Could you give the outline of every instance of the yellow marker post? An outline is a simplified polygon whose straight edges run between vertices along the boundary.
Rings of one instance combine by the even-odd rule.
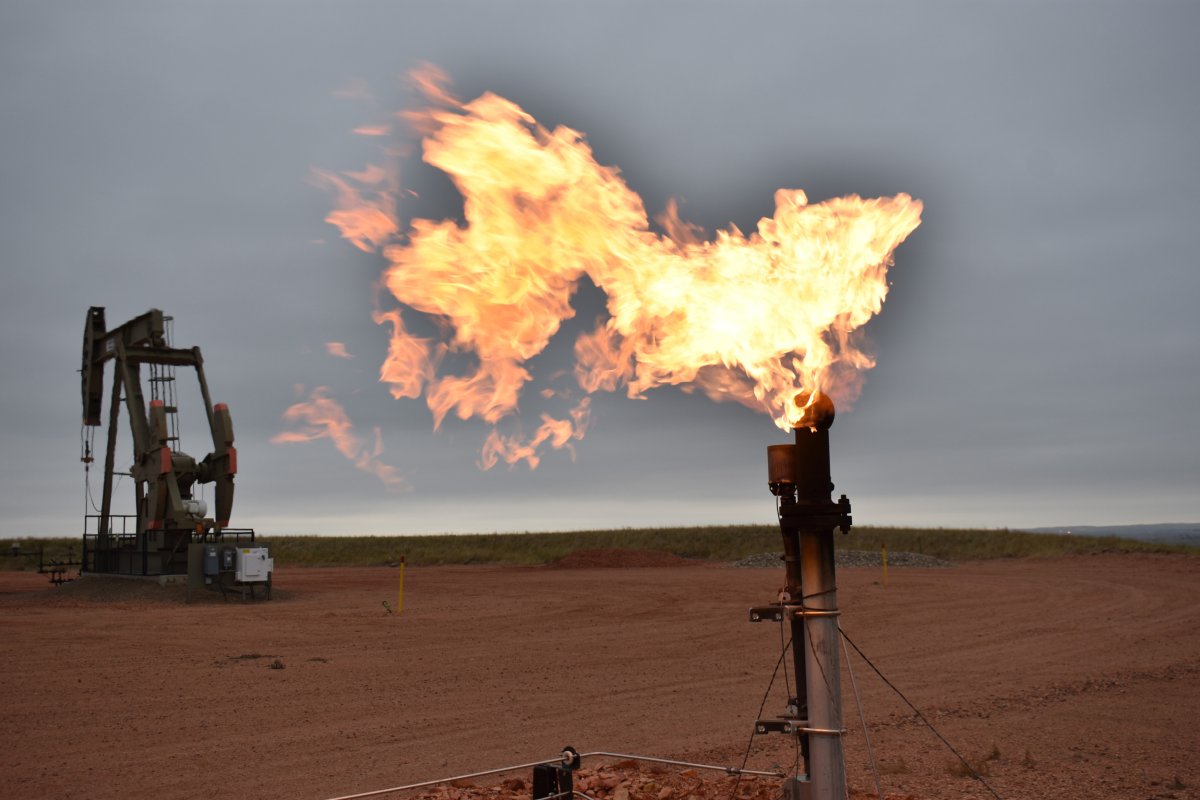
[[[400,556],[399,573],[399,581],[398,602],[396,612],[401,614],[403,606],[404,581],[405,561],[405,556]]]
[[[882,564],[882,570],[883,574],[882,581],[884,586],[887,587],[887,551],[886,542],[881,542]]]

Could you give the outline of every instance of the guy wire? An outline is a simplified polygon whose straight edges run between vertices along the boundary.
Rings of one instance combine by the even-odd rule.
[[[781,615],[779,628],[784,671],[788,700],[792,697],[786,659],[786,654],[794,639],[789,639],[787,644],[784,644],[784,622],[783,615]],[[799,736],[794,736],[794,757],[792,775],[798,774],[801,757]],[[802,691],[806,692],[806,688],[800,686],[800,675],[797,674],[795,697],[798,701]]]
[[[777,661],[755,717],[756,721],[760,717],[768,699],[781,664],[785,662],[787,651],[787,646],[791,644],[791,639],[783,649]],[[756,733],[752,731],[747,744],[735,783],[731,790],[729,800],[734,800],[741,781],[742,774],[741,770],[745,769]]]
[[[927,719],[921,712],[878,668],[839,626],[839,630],[843,638],[863,659],[886,685],[893,690],[896,694],[934,734],[959,760],[974,778],[978,781],[998,800],[1004,800],[995,790]]]
[[[846,667],[849,675],[856,704],[863,730],[869,761],[872,771],[879,800],[884,800],[880,776],[871,741],[870,734],[852,666],[849,651],[844,636],[842,642],[842,649],[846,658]],[[840,620],[838,626],[840,635]]]

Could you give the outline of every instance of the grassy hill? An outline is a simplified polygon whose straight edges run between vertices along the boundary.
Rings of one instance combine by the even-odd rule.
[[[1090,536],[1110,536],[1168,544],[1179,544],[1200,546],[1200,523],[1161,523],[1153,524],[1098,526],[1065,526],[1029,529],[1035,533],[1059,533]]]
[[[522,534],[445,534],[421,536],[347,536],[309,535],[259,536],[260,542],[270,545],[277,564],[288,566],[365,566],[394,564],[404,555],[408,564],[492,564],[531,565],[549,563],[578,550],[619,548],[663,551],[690,558],[727,562],[757,553],[781,550],[780,534],[775,526],[750,525],[679,528],[626,529]],[[953,561],[1095,553],[1134,552],[1200,554],[1200,547],[1166,544],[1113,537],[1034,533],[1005,530],[856,527],[849,536],[835,535],[836,546],[847,549],[876,550],[885,542],[891,552],[915,552]],[[78,538],[21,539],[22,551],[35,553],[42,546],[46,559],[67,559],[72,551],[77,559],[80,543]],[[38,556],[11,557],[12,539],[0,540],[0,569],[37,569]]]

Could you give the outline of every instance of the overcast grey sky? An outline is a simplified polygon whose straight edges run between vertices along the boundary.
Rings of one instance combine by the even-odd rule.
[[[86,309],[102,304],[112,326],[156,306],[176,318],[175,345],[202,347],[214,399],[231,405],[241,466],[233,523],[271,533],[491,531],[773,521],[773,502],[765,487],[765,446],[787,439],[765,416],[667,388],[638,401],[598,394],[592,429],[571,458],[551,451],[538,470],[475,467],[486,424],[449,420],[436,434],[423,401],[395,401],[376,379],[388,332],[371,321],[372,292],[384,261],[350,246],[324,220],[332,198],[311,182],[312,169],[356,170],[375,157],[374,143],[350,131],[415,100],[399,77],[425,60],[443,67],[464,99],[493,90],[548,124],[584,131],[600,163],[616,166],[653,214],[678,197],[685,217],[711,230],[732,222],[746,231],[771,210],[776,187],[804,188],[812,199],[909,193],[925,202],[922,226],[897,250],[890,297],[868,330],[878,359],[857,405],[832,427],[834,478],[863,524],[1022,526],[1200,520],[1200,323],[1194,310],[1200,289],[1194,242],[1200,218],[1199,8],[1195,3],[995,2],[764,3],[644,2],[47,3],[11,1],[0,8],[0,425],[0,536],[77,534],[85,508],[77,371]],[[328,440],[272,445],[299,385],[329,387],[365,440],[378,425],[387,462],[411,485],[397,493],[343,457]],[[403,178],[422,194],[421,215],[454,214],[450,184],[433,170],[408,164]],[[182,380],[185,437],[198,420],[193,384]],[[374,89],[377,106],[335,94],[357,80]],[[330,357],[327,341],[343,341],[355,359]],[[199,432],[183,448],[202,457],[207,439]]]

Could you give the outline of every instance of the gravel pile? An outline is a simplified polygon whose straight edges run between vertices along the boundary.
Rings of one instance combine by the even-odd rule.
[[[706,771],[640,765],[631,759],[593,769],[584,768],[574,773],[572,786],[580,796],[611,800],[726,800],[735,796],[741,800],[772,800],[780,795],[780,779],[761,776],[747,775],[739,778],[715,775]],[[527,800],[531,795],[531,785],[523,775],[504,779],[499,786],[475,786],[468,780],[458,780],[415,796],[412,800]],[[851,800],[868,797],[851,790]]]
[[[880,551],[850,550],[835,550],[835,562],[837,567],[882,567],[882,557]],[[888,565],[899,567],[946,567],[953,566],[952,562],[947,561],[923,554],[903,551],[888,553]],[[760,553],[735,562],[734,567],[761,568],[771,567],[777,568],[782,566],[783,553]]]

